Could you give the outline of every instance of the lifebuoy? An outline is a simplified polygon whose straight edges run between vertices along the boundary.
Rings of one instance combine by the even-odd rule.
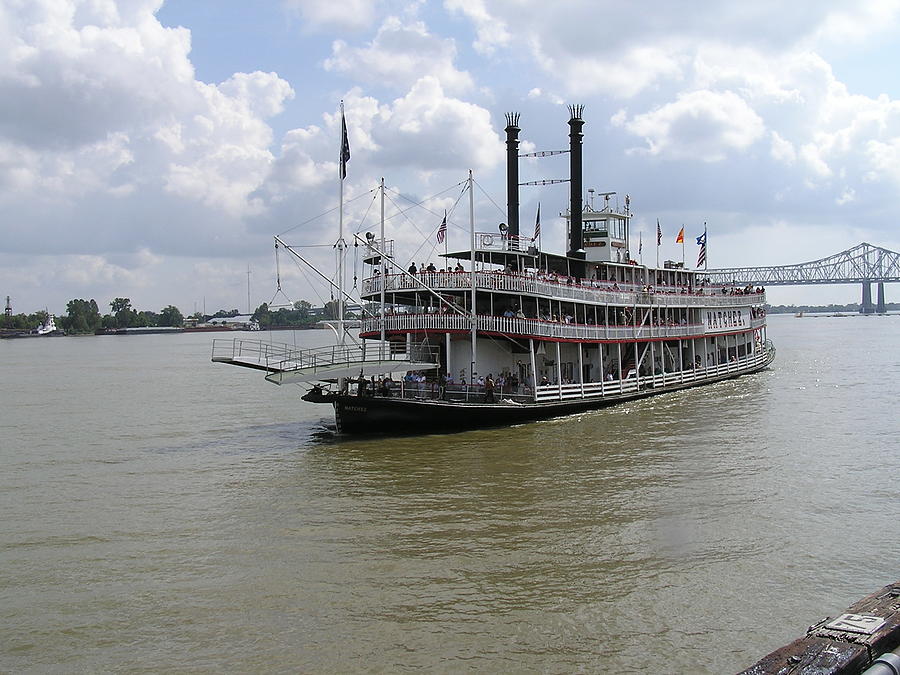
[[[486,234],[482,236],[482,245],[486,247],[492,246],[493,242],[493,235],[487,234]]]

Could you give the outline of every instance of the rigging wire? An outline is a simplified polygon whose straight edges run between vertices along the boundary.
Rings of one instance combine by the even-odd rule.
[[[419,233],[422,242],[418,248],[413,252],[411,261],[418,257],[423,248],[431,239],[431,235],[426,236],[416,225],[406,214],[411,208],[394,215],[403,215],[412,225],[415,230]],[[450,219],[450,215],[454,212],[460,201],[466,193],[468,186],[464,183],[459,183],[428,199],[432,199],[440,195],[459,185],[463,185],[463,188],[451,207],[447,212],[448,222],[448,226],[459,227]],[[432,245],[427,256],[433,256],[435,251],[439,244],[435,241]],[[435,215],[443,218],[442,214],[433,211],[425,207],[421,207],[426,211]],[[391,198],[391,203],[397,206],[395,202]]]
[[[402,209],[398,206],[398,213],[392,215],[391,218],[404,214],[408,211],[415,207],[419,207],[435,216],[441,216],[441,213],[432,210],[425,206],[424,204],[437,198],[456,187],[463,185],[468,181],[461,181],[444,189],[437,193],[425,198],[418,202],[415,202],[405,195],[391,188],[386,188],[386,192],[390,192],[396,195],[400,198],[412,204],[408,209]]]
[[[278,236],[282,236],[296,229],[336,211],[340,209],[340,204],[287,229],[282,232],[278,233]],[[343,200],[344,205],[350,204],[363,197],[376,191],[378,188],[373,188],[352,198]]]
[[[377,198],[378,194],[373,194],[373,197],[359,222],[359,226],[355,233],[355,234],[359,234],[371,209]]]
[[[421,237],[421,243],[418,248],[414,251],[412,261],[418,255],[423,248],[429,241],[429,237],[422,233],[417,224],[406,215],[406,212],[401,212],[404,217]],[[431,253],[433,253],[437,244],[436,243],[432,245]],[[396,205],[393,199],[389,198],[392,204]]]
[[[490,202],[502,213],[500,214],[506,215],[506,211],[496,203],[493,199],[478,182],[473,179],[473,182]]]

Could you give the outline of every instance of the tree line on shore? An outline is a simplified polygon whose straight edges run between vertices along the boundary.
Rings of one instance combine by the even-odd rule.
[[[123,328],[164,327],[183,327],[186,320],[181,311],[174,305],[168,305],[158,312],[134,309],[129,298],[117,297],[110,302],[110,313],[102,314],[96,300],[72,299],[66,304],[66,314],[56,318],[56,325],[70,334],[88,334],[103,330],[111,330]],[[315,311],[309,302],[301,299],[291,307],[270,308],[267,303],[261,304],[252,315],[251,320],[257,322],[262,329],[277,327],[310,327],[323,318],[335,318],[337,313],[336,302],[328,302],[323,310]],[[31,314],[21,313],[2,317],[0,324],[3,330],[24,331],[31,330],[47,322],[48,312],[42,310]],[[235,317],[241,315],[238,309],[226,310],[222,309],[208,316],[198,312],[187,318],[192,322],[199,323]]]
[[[181,327],[184,323],[184,317],[179,309],[172,304],[156,312],[144,310],[139,312],[133,308],[129,298],[115,298],[110,304],[110,312],[102,315],[95,299],[71,299],[66,306],[66,314],[55,318],[56,325],[68,333],[93,333],[99,330],[135,327]],[[2,328],[9,330],[30,330],[47,321],[49,312],[43,310],[29,314],[21,313],[3,317]]]
[[[99,330],[142,327],[182,327],[186,320],[181,311],[175,305],[169,305],[156,312],[144,310],[138,311],[133,308],[130,299],[118,297],[110,303],[110,312],[102,315],[96,300],[72,299],[66,305],[66,314],[56,318],[57,326],[71,334],[95,333]],[[293,307],[270,307],[266,302],[259,305],[251,316],[251,321],[258,323],[261,329],[289,327],[304,328],[312,327],[321,320],[337,318],[337,301],[326,302],[324,308],[316,310],[308,301],[301,300],[294,303]],[[1,317],[0,329],[22,331],[33,329],[47,321],[48,313],[42,310],[29,314],[22,313]],[[768,313],[823,312],[859,312],[859,303],[842,305],[787,305],[767,306]],[[187,319],[194,323],[210,322],[241,315],[238,309],[222,310],[210,315],[197,312]],[[886,308],[889,312],[900,310],[900,303],[887,303]]]
[[[293,307],[284,307],[272,308],[266,303],[261,304],[252,315],[251,320],[257,322],[262,330],[278,327],[295,327],[300,328],[311,327],[323,319],[337,319],[338,309],[336,301],[327,302],[322,309],[316,311],[308,301],[301,300],[294,303]]]

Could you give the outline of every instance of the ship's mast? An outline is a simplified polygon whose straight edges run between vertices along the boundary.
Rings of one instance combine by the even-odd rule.
[[[344,239],[343,212],[343,185],[346,174],[346,164],[349,159],[349,148],[344,111],[343,101],[341,101],[341,118],[342,126],[339,171],[339,235],[335,245],[337,253],[337,268],[338,278],[337,282],[338,292],[337,305],[339,342],[342,346],[345,342],[344,325],[344,295],[345,257],[346,243]]]
[[[471,332],[471,361],[469,379],[470,385],[476,372],[476,348],[477,326],[476,303],[476,270],[475,266],[476,258],[475,252],[476,248],[475,222],[474,215],[474,201],[473,176],[472,171],[470,168],[468,181],[469,197],[470,233],[471,255],[471,277],[470,281],[471,293],[471,319],[472,323]]]
[[[381,347],[383,350],[386,337],[385,292],[387,267],[384,260],[385,250],[385,203],[384,205],[385,191],[384,179],[382,176],[380,186],[380,239],[378,265],[380,279],[381,329],[380,333]],[[388,355],[381,354],[381,358],[388,358]]]

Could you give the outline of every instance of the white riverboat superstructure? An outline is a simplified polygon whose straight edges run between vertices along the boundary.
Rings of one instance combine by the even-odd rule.
[[[446,254],[443,269],[407,267],[393,258],[393,242],[370,234],[361,239],[368,271],[359,293],[361,301],[380,308],[361,322],[358,345],[304,351],[239,340],[214,343],[213,360],[261,368],[272,383],[314,382],[304,400],[333,404],[338,430],[350,433],[455,429],[501,425],[581,411],[627,400],[730,378],[764,369],[776,354],[766,335],[765,292],[760,288],[711,285],[700,270],[691,270],[676,262],[657,268],[636,264],[629,251],[630,199],[619,209],[605,192],[602,208],[584,202],[581,181],[581,107],[570,108],[570,204],[565,213],[568,251],[565,255],[540,251],[518,228],[518,115],[507,116],[509,222],[494,232],[476,232],[473,216],[470,248]]]

